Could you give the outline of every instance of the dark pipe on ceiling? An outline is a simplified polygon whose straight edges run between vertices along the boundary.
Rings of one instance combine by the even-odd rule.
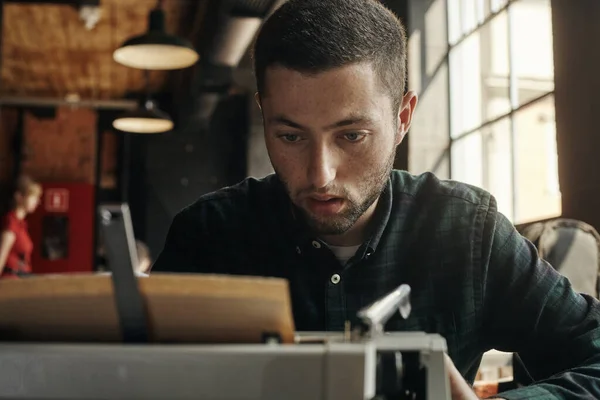
[[[259,29],[263,21],[280,0],[230,0],[220,2],[220,6],[218,18],[218,25],[212,37],[212,42],[208,47],[206,57],[211,64],[233,68],[237,67]]]
[[[211,0],[201,35],[200,47],[202,55],[201,62],[197,65],[196,78],[191,101],[186,102],[182,116],[185,121],[192,124],[207,123],[218,105],[221,98],[228,95],[233,83],[233,72],[247,52],[265,18],[286,0]]]

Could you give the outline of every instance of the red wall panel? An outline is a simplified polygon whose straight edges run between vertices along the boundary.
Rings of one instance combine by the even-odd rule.
[[[56,183],[43,183],[44,192],[39,206],[35,213],[28,217],[29,230],[34,244],[34,250],[32,256],[32,269],[35,274],[78,272],[90,272],[94,270],[92,254],[93,254],[94,210],[94,185],[83,183]],[[57,235],[61,226],[66,226],[65,235]],[[60,237],[67,240],[61,245]]]

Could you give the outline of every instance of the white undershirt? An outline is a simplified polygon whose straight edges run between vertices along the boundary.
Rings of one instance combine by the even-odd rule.
[[[360,245],[352,246],[334,246],[328,244],[328,246],[332,251],[337,259],[339,260],[342,265],[345,265],[349,259],[353,257],[358,249],[359,249]]]

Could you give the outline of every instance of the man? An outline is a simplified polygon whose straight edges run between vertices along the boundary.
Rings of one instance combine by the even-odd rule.
[[[357,323],[356,311],[405,282],[412,287],[412,315],[405,321],[396,315],[386,326],[387,330],[415,330],[440,333],[447,340],[453,399],[476,399],[469,385],[473,380],[483,353],[490,349],[519,352],[537,384],[500,394],[505,399],[543,398],[548,399],[600,397],[600,307],[595,299],[575,293],[568,282],[537,256],[534,247],[517,233],[511,223],[497,211],[495,199],[483,190],[454,182],[440,181],[430,174],[415,176],[392,169],[396,149],[409,128],[417,100],[415,93],[405,91],[406,34],[399,20],[375,0],[289,0],[266,21],[256,41],[254,53],[258,103],[263,113],[266,145],[276,174],[259,180],[251,179],[202,197],[175,217],[153,271],[237,274],[283,277],[289,280],[295,322],[297,330],[342,330],[346,320]]]

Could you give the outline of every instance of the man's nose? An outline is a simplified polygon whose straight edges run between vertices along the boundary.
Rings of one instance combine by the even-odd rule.
[[[325,145],[316,145],[311,149],[308,170],[308,180],[313,187],[317,189],[323,188],[330,184],[336,178],[336,169],[337,167],[334,154]]]

